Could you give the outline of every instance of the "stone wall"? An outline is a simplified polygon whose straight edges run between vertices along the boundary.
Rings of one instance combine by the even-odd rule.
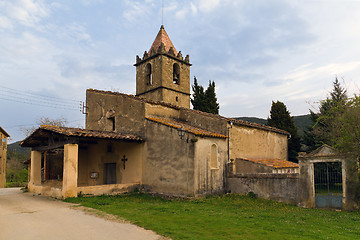
[[[246,194],[250,192],[255,193],[258,197],[271,200],[294,204],[298,204],[298,192],[299,174],[284,174],[262,173],[256,174],[237,174],[229,176],[229,190],[233,193]]]
[[[170,56],[166,54],[157,54],[136,65],[136,94],[147,99],[155,101],[162,101],[183,107],[190,108],[190,64],[178,59],[178,58]],[[178,64],[180,72],[180,78],[178,84],[173,83],[173,64]],[[150,85],[147,76],[147,67],[149,63],[151,66],[152,78],[152,82]]]
[[[114,118],[115,126],[115,130],[119,132],[123,132],[143,137],[145,133],[144,127],[145,117],[145,102],[140,100],[136,100],[133,96],[129,96],[124,94],[92,90],[88,89],[86,93],[86,107],[87,105],[86,128],[89,129],[98,130],[113,131],[113,122],[112,118]]]
[[[271,173],[273,172],[273,168],[270,167],[262,164],[255,163],[253,162],[240,159],[235,159],[235,165],[236,173],[240,174],[251,173]]]
[[[227,136],[227,122],[225,118],[219,116],[192,110],[188,109],[180,109],[180,120],[184,121],[190,125],[196,126],[203,129],[207,129],[217,133],[222,134]]]

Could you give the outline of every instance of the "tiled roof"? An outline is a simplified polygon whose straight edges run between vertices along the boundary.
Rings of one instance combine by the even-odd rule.
[[[133,135],[116,132],[93,130],[77,128],[59,127],[57,126],[43,125],[37,129],[29,136],[19,144],[23,147],[33,147],[40,144],[42,139],[47,139],[50,133],[54,133],[58,134],[62,136],[68,137],[100,139],[106,139],[119,140],[136,142],[140,142],[145,141],[141,138]]]
[[[197,136],[207,137],[220,138],[227,138],[227,136],[213,132],[195,127],[194,127],[190,125],[179,122],[173,120],[160,118],[148,117],[146,117],[146,119],[151,121],[159,123],[164,125],[169,126],[176,129],[180,129],[182,127],[185,131],[193,134]]]
[[[156,53],[162,42],[164,45],[167,53],[172,46],[173,49],[176,56],[178,54],[174,46],[165,30],[163,25],[162,25],[151,47],[149,51],[150,53],[152,49],[153,49]]]
[[[184,109],[206,116],[213,118],[221,119],[226,121],[228,122],[232,122],[236,125],[244,126],[249,127],[270,131],[286,135],[290,135],[288,132],[283,130],[268,126],[260,124],[252,123],[246,121],[234,119],[235,118],[228,118],[220,115],[203,112],[201,111],[177,106],[172,104],[159,101],[154,101],[144,98],[118,92],[107,91],[94,89],[87,89],[87,91],[97,92],[99,93],[116,95],[120,95],[135,99],[144,102],[157,105],[160,105],[172,108],[177,110]]]
[[[236,159],[243,160],[253,162],[255,163],[264,165],[275,168],[297,168],[300,166],[296,163],[294,163],[289,161],[277,159],[252,159],[242,158],[238,158]]]
[[[291,135],[288,132],[283,130],[268,126],[261,124],[253,123],[245,121],[232,118],[228,118],[228,120],[229,120],[234,123],[234,124],[243,126],[252,127],[260,129],[267,130],[275,132],[286,135]]]
[[[93,138],[110,139],[129,140],[140,141],[144,141],[141,138],[133,135],[120,133],[118,132],[103,131],[86,129],[76,128],[61,127],[55,126],[45,125],[41,125],[40,129],[48,130],[54,132],[67,136],[72,137],[80,137]]]

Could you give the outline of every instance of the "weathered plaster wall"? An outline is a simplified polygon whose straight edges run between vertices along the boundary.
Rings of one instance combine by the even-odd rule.
[[[112,121],[108,118],[115,117],[115,130],[117,131],[124,132],[140,136],[144,136],[145,107],[145,103],[141,101],[137,101],[132,97],[122,94],[103,93],[91,90],[87,90],[86,103],[87,108],[86,125],[86,129],[102,130],[113,131],[113,126]]]
[[[211,138],[197,138],[198,139],[195,144],[194,185],[194,195],[200,195],[214,193],[222,193],[224,190],[224,176],[225,164],[227,161],[227,139]],[[211,167],[211,147],[215,144],[217,151],[217,162],[216,167]]]
[[[229,177],[229,188],[232,193],[246,194],[252,192],[258,195],[259,197],[287,203],[298,204],[298,188],[299,174],[281,174],[265,173],[263,174],[241,174],[233,175]]]
[[[124,193],[131,191],[135,191],[133,190],[140,185],[138,184],[127,183],[129,184],[117,184],[105,185],[85,186],[78,187],[78,193],[81,194],[79,193],[86,195],[100,195],[104,194],[109,195],[114,195]]]
[[[120,142],[99,141],[98,144],[89,144],[87,149],[80,150],[79,167],[79,186],[91,186],[104,184],[105,180],[105,163],[116,163],[116,184],[133,183],[141,183],[142,167],[143,144],[138,143]],[[98,172],[98,178],[94,179],[90,178],[90,172]],[[125,154],[127,160],[125,163],[125,170],[123,167],[123,162],[121,160]],[[108,153],[109,147],[113,150]]]
[[[151,192],[163,193],[173,195],[193,195],[194,191],[194,155],[195,143],[191,140],[195,137],[191,134],[186,133],[182,140],[180,138],[177,130],[151,121],[146,120],[146,140],[144,146],[143,182],[144,185],[148,187]]]
[[[67,144],[65,145],[64,146],[64,161],[62,191],[62,195],[64,198],[73,197],[77,197],[78,174],[78,145],[76,144]]]
[[[1,132],[0,133],[0,188],[4,188],[6,185],[6,167],[7,149],[7,139],[5,135]],[[5,139],[5,140],[3,143],[3,139]]]
[[[239,158],[262,159],[278,159],[287,160],[287,136],[285,135],[265,130],[242,126],[233,125],[229,132],[230,138],[230,158],[233,159]]]

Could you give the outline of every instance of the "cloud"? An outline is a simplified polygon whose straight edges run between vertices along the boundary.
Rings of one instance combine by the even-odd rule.
[[[143,17],[149,15],[150,10],[154,5],[155,4],[151,1],[146,1],[145,3],[141,1],[135,0],[126,0],[124,3],[124,10],[122,14],[122,16],[128,21],[126,22],[133,23],[138,22],[138,20],[141,20],[145,18]]]
[[[37,1],[31,0],[15,0],[13,1],[8,1],[2,4],[2,10],[0,14],[4,15],[14,23],[15,22],[28,27],[32,27],[36,28],[38,23],[43,19],[49,16],[50,12],[50,7],[41,0]]]
[[[92,45],[93,43],[92,39],[90,35],[87,31],[86,27],[81,23],[77,22],[74,22],[72,23],[59,28],[58,31],[57,35],[62,38],[65,38],[71,40],[71,41],[80,42]]]
[[[197,0],[196,2],[198,6],[198,8],[199,10],[204,12],[208,12],[212,11],[217,8],[220,2],[220,0]]]

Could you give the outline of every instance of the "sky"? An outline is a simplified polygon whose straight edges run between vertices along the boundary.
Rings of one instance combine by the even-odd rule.
[[[336,76],[347,89],[350,96],[360,92],[360,0],[182,0],[164,0],[162,12],[162,0],[0,0],[0,124],[11,136],[10,142],[25,139],[25,130],[37,125],[40,118],[65,119],[70,127],[84,127],[85,116],[81,111],[81,105],[85,100],[86,89],[90,88],[135,94],[135,57],[149,50],[159,30],[162,22],[177,51],[190,55],[191,69],[191,83],[195,75],[200,84],[206,87],[210,79],[216,83],[216,93],[220,107],[220,114],[227,117],[268,117],[272,101],[282,101],[293,116],[308,114],[310,109],[316,110],[317,102],[326,98],[332,88]]]

